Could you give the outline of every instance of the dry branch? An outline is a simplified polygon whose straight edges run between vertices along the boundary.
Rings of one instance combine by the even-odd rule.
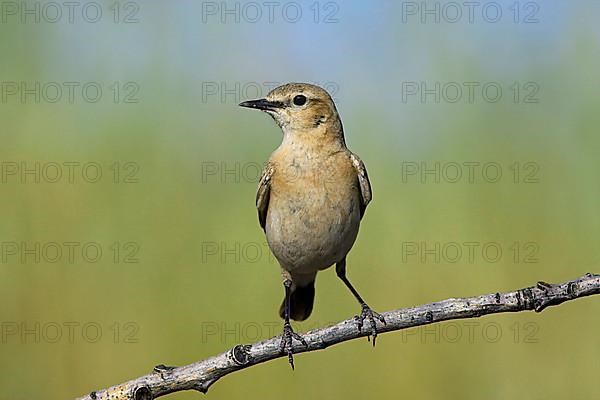
[[[497,293],[467,298],[451,299],[410,308],[400,309],[382,313],[388,323],[384,326],[378,324],[378,331],[385,332],[394,331],[448,320],[474,318],[489,314],[533,310],[539,312],[549,306],[558,305],[566,301],[600,293],[600,275],[587,274],[580,278],[560,284],[548,284],[540,281],[536,286],[505,293]],[[195,390],[206,393],[211,385],[223,376],[242,369],[284,356],[280,351],[280,336],[262,342],[246,345],[238,345],[220,355],[182,367],[166,367],[162,365],[155,367],[152,373],[107,389],[95,391],[77,400],[149,400],[174,392],[186,390]],[[362,331],[358,331],[355,319],[348,319],[335,325],[320,329],[310,331],[302,335],[309,347],[294,342],[294,352],[299,353],[323,349],[338,343],[366,336],[370,330],[369,322],[365,321]]]

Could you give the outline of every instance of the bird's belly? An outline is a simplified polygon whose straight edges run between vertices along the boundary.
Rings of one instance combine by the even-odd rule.
[[[309,273],[324,269],[339,261],[348,253],[354,242],[358,233],[360,218],[359,202],[358,193],[353,191],[348,193],[323,193],[318,191],[305,191],[298,193],[289,193],[285,196],[279,196],[274,193],[271,197],[266,226],[267,241],[271,250],[283,268],[291,272],[302,273]]]

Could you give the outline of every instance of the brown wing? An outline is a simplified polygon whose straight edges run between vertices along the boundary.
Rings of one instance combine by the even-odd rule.
[[[361,195],[361,202],[360,207],[361,219],[364,214],[367,206],[372,199],[372,191],[366,168],[364,164],[360,158],[356,155],[351,152],[350,157],[353,165],[357,173]]]
[[[260,226],[265,230],[266,219],[267,215],[270,195],[271,184],[271,180],[274,170],[272,163],[268,163],[264,170],[260,179],[257,191],[256,198],[256,204]]]

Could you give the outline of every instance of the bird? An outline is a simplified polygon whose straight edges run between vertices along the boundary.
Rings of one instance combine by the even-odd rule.
[[[361,221],[372,198],[372,190],[365,165],[359,157],[350,151],[346,145],[342,123],[334,102],[328,92],[319,86],[306,83],[289,83],[273,88],[264,98],[240,102],[240,106],[263,111],[272,117],[283,132],[282,144],[271,154],[260,178],[256,195],[256,205],[259,223],[265,234],[270,249],[280,265],[285,296],[279,310],[280,317],[284,320],[280,349],[286,355],[293,370],[293,338],[307,347],[306,341],[293,330],[289,320],[302,321],[309,317],[313,308],[315,293],[315,281],[317,273],[334,265],[338,276],[360,304],[362,312],[354,318],[360,333],[365,319],[369,320],[371,329],[367,337],[373,336],[373,347],[377,336],[376,319],[385,325],[385,318],[370,308],[350,282],[346,273],[346,258],[357,237]]]

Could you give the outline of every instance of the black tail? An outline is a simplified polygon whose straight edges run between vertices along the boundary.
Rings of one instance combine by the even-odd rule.
[[[290,299],[290,318],[296,321],[302,321],[308,318],[312,312],[314,301],[315,292],[314,281],[311,281],[307,286],[301,287],[297,287],[291,292]],[[279,314],[282,319],[285,315],[285,297],[279,309]]]

